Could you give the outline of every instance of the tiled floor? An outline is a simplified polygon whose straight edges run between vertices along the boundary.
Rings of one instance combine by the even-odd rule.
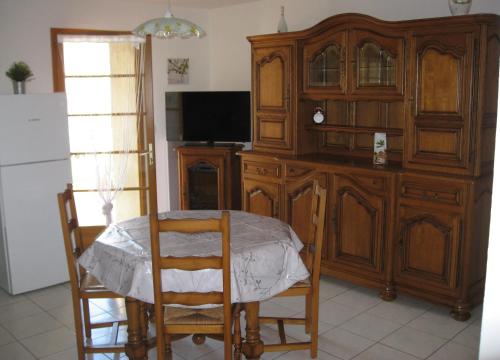
[[[457,322],[448,316],[448,309],[403,296],[392,302],[384,302],[378,298],[376,291],[355,287],[351,284],[325,277],[321,282],[320,291],[319,360],[353,359],[358,360],[409,360],[422,359],[443,360],[447,359],[462,360],[477,359],[480,332],[481,308],[475,309],[471,319],[466,322]],[[13,297],[0,290],[0,360],[69,360],[76,359],[70,291],[67,283],[49,288]],[[185,360],[199,359],[218,360],[223,358],[222,343],[208,339],[204,345],[196,346],[187,338],[173,343],[174,359]],[[281,314],[286,316],[303,312],[303,302],[293,298],[282,298],[262,303],[261,314]],[[94,318],[102,318],[124,315],[124,302],[99,300],[93,302],[91,310]],[[286,353],[265,353],[262,359],[306,359],[310,356],[306,350]],[[262,327],[261,334],[264,342],[277,341],[277,332],[269,327]],[[301,327],[289,327],[286,334],[296,339],[305,338]],[[109,334],[105,328],[93,332],[94,341],[106,341]],[[90,357],[101,360],[127,358],[124,354],[114,356],[110,354]],[[126,329],[122,329],[121,337],[126,340]],[[155,360],[155,350],[151,350],[150,358]]]

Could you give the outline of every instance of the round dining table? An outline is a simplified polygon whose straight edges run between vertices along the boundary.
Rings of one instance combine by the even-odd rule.
[[[231,277],[231,302],[243,304],[247,322],[247,333],[242,352],[249,358],[259,358],[263,348],[259,335],[258,318],[259,302],[268,299],[292,286],[296,282],[308,278],[309,274],[299,254],[303,244],[288,224],[276,219],[241,211],[230,211]],[[149,217],[144,216],[116,223],[110,225],[80,257],[78,262],[107,288],[125,297],[126,301],[128,322],[128,342],[127,355],[132,359],[147,359],[146,341],[147,321],[140,314],[145,306],[154,302],[150,240]],[[221,254],[220,233],[183,234],[174,232],[160,233],[160,251],[162,256],[204,256]],[[222,291],[222,277],[221,270],[208,269],[197,271],[185,271],[171,269],[162,271],[162,289],[181,292],[195,291],[199,292]],[[172,211],[159,214],[160,219],[172,219],[193,218],[197,219],[220,218],[220,210],[189,210],[187,211]]]

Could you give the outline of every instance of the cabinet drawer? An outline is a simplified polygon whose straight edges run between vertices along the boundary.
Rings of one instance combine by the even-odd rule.
[[[279,164],[268,163],[252,161],[243,161],[243,173],[246,175],[255,175],[267,177],[272,178],[281,178],[281,165]]]
[[[295,178],[300,177],[309,173],[313,170],[311,169],[294,165],[286,164],[285,169],[286,178]]]
[[[431,180],[427,181],[419,178],[403,178],[401,185],[401,197],[407,199],[420,200],[461,207],[464,205],[465,185],[466,184],[448,181],[441,181],[437,184]]]

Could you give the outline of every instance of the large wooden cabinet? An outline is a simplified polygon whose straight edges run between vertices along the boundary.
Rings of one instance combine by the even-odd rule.
[[[491,198],[494,133],[496,126],[500,45],[500,18],[495,15],[479,15],[395,22],[385,22],[363,15],[347,14],[332,17],[307,30],[297,32],[248,37],[252,47],[252,78],[254,118],[253,151],[242,152],[243,206],[245,210],[279,218],[291,224],[300,237],[307,233],[307,206],[313,181],[317,180],[328,189],[327,220],[322,266],[323,273],[367,286],[377,287],[385,300],[392,300],[400,291],[452,307],[452,315],[459,320],[468,319],[471,307],[480,302],[483,296]],[[374,132],[387,133],[388,165],[372,166]],[[327,120],[322,124],[313,124],[312,115],[320,106]]]

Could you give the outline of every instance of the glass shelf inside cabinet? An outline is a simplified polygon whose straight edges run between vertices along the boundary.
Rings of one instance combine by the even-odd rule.
[[[395,58],[388,51],[381,48],[378,44],[370,42],[365,42],[358,50],[357,72],[358,78],[358,86],[363,87],[378,86],[376,87],[385,86],[391,87],[396,85],[396,75]]]
[[[341,68],[342,64],[341,59],[341,48],[333,43],[325,48],[309,62],[309,86],[316,87],[338,86],[340,84],[341,74]]]

